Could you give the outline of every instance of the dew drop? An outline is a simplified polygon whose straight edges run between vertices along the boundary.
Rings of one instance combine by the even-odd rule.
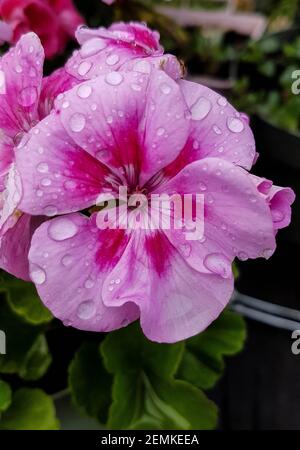
[[[114,71],[107,74],[105,79],[107,83],[113,86],[117,86],[121,84],[123,80],[123,75],[118,72],[117,72]]]
[[[218,101],[217,102],[220,106],[225,107],[227,104],[228,103],[226,98],[224,97],[219,97]]]
[[[92,38],[83,44],[81,49],[80,52],[81,56],[84,58],[95,55],[95,54],[104,49],[107,45],[105,41],[99,38]]]
[[[62,265],[64,265],[66,267],[70,266],[72,264],[73,260],[73,259],[70,254],[69,256],[68,254],[64,256],[61,261]]]
[[[114,54],[110,55],[106,58],[106,64],[110,66],[112,66],[118,63],[120,58],[119,57],[118,55]]]
[[[213,132],[214,130],[215,134],[220,135],[222,134],[222,132],[220,128],[216,125],[213,126]]]
[[[45,187],[50,186],[52,183],[50,179],[49,178],[45,178],[41,180],[41,185]]]
[[[36,101],[38,97],[37,89],[34,87],[30,86],[23,88],[19,95],[17,101],[18,99],[19,104],[24,107],[31,107]]]
[[[84,99],[89,98],[92,92],[92,87],[86,84],[82,84],[84,85],[79,86],[77,90],[77,93],[80,98]]]
[[[139,61],[135,64],[133,69],[138,72],[145,73],[150,73],[151,69],[151,66],[148,61],[142,60],[140,61]]]
[[[209,113],[211,109],[212,106],[210,101],[204,97],[200,97],[194,104],[191,108],[192,119],[195,120],[201,120],[205,118]]]
[[[72,190],[76,188],[77,185],[75,181],[71,180],[69,180],[64,183],[64,187],[68,190]]]
[[[239,252],[237,256],[238,256],[238,258],[242,261],[246,261],[248,258],[249,260],[249,258],[248,254],[242,251],[240,252]]]
[[[132,83],[131,86],[132,90],[136,91],[138,92],[142,90],[142,87],[140,85],[136,83]]]
[[[95,315],[96,309],[94,302],[90,300],[83,302],[78,306],[77,313],[78,318],[83,320],[87,320],[91,318]]]
[[[162,128],[158,128],[157,132],[157,136],[163,136],[165,132],[165,129],[161,127]]]
[[[47,173],[49,169],[49,167],[47,163],[44,162],[40,163],[37,167],[37,171],[40,173]]]
[[[71,117],[70,122],[70,127],[73,132],[81,132],[84,128],[86,124],[86,120],[84,115],[80,113],[76,113]]]
[[[167,95],[171,93],[171,88],[167,83],[163,83],[162,85],[161,83],[160,89],[163,94]]]
[[[30,269],[30,276],[33,282],[37,285],[41,285],[45,283],[46,279],[46,274],[44,270],[38,266],[37,265],[33,265]]]
[[[57,207],[53,206],[54,205],[49,205],[44,208],[44,213],[47,217],[51,217],[55,216],[58,212],[58,211]]]
[[[228,118],[227,123],[228,128],[231,132],[236,133],[241,133],[244,129],[244,124],[241,120],[237,118],[231,117],[232,118]]]
[[[92,66],[92,63],[88,61],[85,61],[81,63],[78,68],[78,74],[81,76],[85,76],[90,70]]]
[[[90,289],[94,287],[95,283],[93,280],[90,279],[86,280],[86,281],[84,285],[86,289]]]
[[[204,266],[210,271],[221,276],[223,278],[229,278],[231,275],[231,264],[230,262],[223,254],[219,253],[213,253],[208,255],[207,255],[204,260]]]
[[[61,241],[74,237],[77,233],[78,229],[75,223],[70,220],[71,219],[65,218],[60,218],[58,219],[50,222],[50,224],[48,230],[49,236],[53,239],[57,241]]]

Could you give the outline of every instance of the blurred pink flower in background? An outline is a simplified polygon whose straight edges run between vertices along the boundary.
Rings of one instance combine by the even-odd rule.
[[[50,58],[63,51],[68,41],[73,38],[76,29],[79,25],[84,23],[84,20],[77,11],[74,6],[72,0],[0,0],[0,17],[5,23],[11,27],[12,34],[11,39],[13,43],[17,42],[21,35],[29,31],[34,31],[40,38],[44,48],[46,57]],[[2,38],[0,32],[0,39]]]
[[[116,0],[102,0],[102,2],[108,5],[112,5],[115,1]]]

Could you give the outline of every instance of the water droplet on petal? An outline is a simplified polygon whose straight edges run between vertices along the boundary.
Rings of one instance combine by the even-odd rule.
[[[44,270],[38,266],[36,265],[31,265],[30,270],[30,276],[33,282],[37,285],[42,285],[46,280],[46,274]]]
[[[80,98],[84,99],[89,98],[92,92],[92,87],[86,84],[82,84],[84,85],[79,86],[77,90],[77,93]]]
[[[92,66],[92,63],[88,61],[81,62],[78,68],[78,74],[81,76],[85,76],[90,70]]]
[[[35,87],[29,86],[27,87],[25,87],[20,93],[17,99],[17,100],[21,106],[26,107],[31,107],[37,101],[38,95],[37,90]]]
[[[49,178],[45,178],[41,180],[41,185],[45,187],[50,186],[52,183],[50,179]]]
[[[142,90],[142,88],[139,84],[135,83],[133,83],[132,82],[131,87],[133,90],[138,92]]]
[[[273,254],[273,250],[271,249],[265,249],[263,252],[263,257],[267,259],[269,259]]]
[[[64,266],[67,267],[71,265],[73,261],[73,257],[72,259],[71,255],[68,255],[68,254],[64,256],[61,261]]]
[[[243,121],[238,118],[230,117],[232,118],[228,118],[227,123],[227,125],[230,131],[234,133],[240,133],[243,131],[245,127]]]
[[[117,54],[111,54],[113,55],[109,55],[106,59],[106,64],[110,66],[112,66],[118,63],[120,58],[119,57]]]
[[[80,113],[76,113],[71,117],[70,122],[70,127],[73,132],[81,132],[84,128],[86,124],[86,120],[84,115]]]
[[[226,98],[224,97],[219,97],[218,102],[219,105],[223,107],[225,107],[227,104],[228,103]]]
[[[219,135],[223,133],[222,132],[220,128],[216,125],[213,126],[213,132],[214,130],[215,134]]]
[[[83,302],[78,306],[77,313],[78,318],[82,319],[83,320],[87,320],[91,318],[95,315],[96,309],[94,302],[90,300]]]
[[[83,44],[81,49],[80,52],[81,56],[84,58],[95,55],[95,54],[104,49],[107,45],[105,41],[101,39],[97,38],[92,38]]]
[[[170,94],[171,90],[171,88],[167,83],[163,83],[162,85],[161,83],[160,89],[162,93],[166,95]]]
[[[133,70],[139,72],[146,73],[150,73],[151,69],[151,66],[149,62],[144,60],[140,60],[142,61],[138,61],[134,66]]]
[[[74,222],[67,218],[60,218],[58,219],[50,222],[50,224],[48,230],[49,236],[53,239],[57,241],[61,241],[74,237],[77,233],[78,229],[76,224]]]
[[[86,289],[90,289],[94,287],[95,283],[93,280],[90,279],[86,280],[86,281],[84,285]]]
[[[238,256],[238,258],[242,261],[246,261],[248,258],[249,260],[249,258],[248,254],[242,251],[240,252],[239,252],[237,256]]]
[[[69,180],[65,182],[64,185],[67,190],[71,190],[75,189],[77,185],[75,181],[71,180]]]
[[[158,128],[157,132],[157,136],[161,136],[164,135],[165,131],[165,129],[161,127],[162,128]]]
[[[121,84],[123,80],[123,75],[118,72],[117,72],[114,71],[107,74],[105,79],[107,83],[113,86],[116,86]]]
[[[40,163],[37,167],[37,171],[40,173],[47,173],[49,169],[49,167],[47,163],[44,162]]]
[[[220,253],[213,253],[208,255],[207,255],[204,260],[204,266],[210,271],[221,276],[223,278],[228,278],[230,277],[232,272],[231,269],[231,264],[229,259],[222,254]]]
[[[58,212],[58,210],[56,206],[51,205],[44,207],[44,213],[47,217],[51,217],[55,216]]]
[[[195,120],[201,120],[205,118],[209,113],[211,109],[212,106],[210,101],[204,97],[200,97],[192,106],[191,109],[192,119]]]

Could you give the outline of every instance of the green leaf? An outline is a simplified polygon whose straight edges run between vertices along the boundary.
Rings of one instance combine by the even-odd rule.
[[[16,391],[13,395],[11,406],[5,411],[1,417],[0,424],[0,429],[13,430],[53,430],[59,428],[59,423],[55,414],[55,409],[52,398],[39,389],[33,389],[23,388]]]
[[[217,420],[217,410],[214,404],[197,388],[184,381],[170,379],[166,379],[153,375],[148,377],[142,372],[137,372],[133,371],[132,373],[118,373],[115,377],[113,392],[113,403],[110,410],[110,416],[107,428],[114,429],[153,429],[182,430],[205,429],[212,429],[216,426]]]
[[[27,322],[33,325],[38,325],[47,323],[51,321],[53,317],[48,309],[46,309],[39,298],[33,283],[25,282],[21,280],[14,278],[6,274],[2,276],[3,280],[1,288],[1,291],[6,293],[8,302],[13,312]]]
[[[142,367],[146,373],[150,371],[164,377],[172,376],[176,372],[184,350],[184,343],[180,342],[175,344],[160,344],[149,341],[142,333],[137,323],[121,329],[109,334],[104,341],[101,347],[102,353],[107,370],[111,373],[116,373],[119,371],[139,369]]]
[[[137,324],[128,327],[109,334],[101,345],[101,350],[107,370],[114,375],[113,392],[112,396],[113,400],[109,413],[108,428],[115,429],[189,429],[210,429],[215,427],[217,418],[216,406],[207,399],[201,391],[184,381],[175,380],[174,376],[182,359],[184,348],[184,343],[171,344],[160,344],[148,341],[142,333]]]
[[[50,356],[48,352],[48,348],[43,335],[43,327],[31,326],[27,324],[12,312],[4,298],[0,303],[0,330],[4,331],[6,335],[6,346],[7,353],[4,355],[0,355],[0,373],[18,374],[19,376],[29,380],[36,379],[43,375],[47,369],[51,361]]]
[[[47,341],[44,335],[39,335],[36,339],[33,345],[29,350],[25,357],[22,365],[19,370],[19,376],[25,380],[36,380],[42,377],[47,371],[52,361],[52,358],[48,346]]]
[[[102,423],[107,421],[109,407],[111,403],[112,377],[104,367],[99,352],[99,343],[88,342],[83,344],[76,354],[69,367],[69,384],[73,401],[78,408],[87,415],[96,418]]]
[[[186,341],[186,345],[187,349],[183,357],[182,362],[177,373],[178,377],[188,381],[199,388],[204,389],[209,389],[213,387],[220,377],[224,369],[224,356],[233,355],[240,351],[243,347],[246,336],[246,332],[245,323],[242,317],[237,314],[227,310],[204,332]]]
[[[0,413],[1,413],[6,410],[10,406],[11,402],[11,389],[9,385],[5,382],[1,380],[0,381]]]

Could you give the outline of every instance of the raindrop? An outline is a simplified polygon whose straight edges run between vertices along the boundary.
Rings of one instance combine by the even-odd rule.
[[[92,92],[92,87],[86,84],[84,84],[78,87],[80,88],[77,89],[77,93],[80,98],[84,99],[89,98]]]
[[[221,276],[223,278],[229,278],[231,275],[231,264],[229,260],[223,254],[219,253],[213,253],[208,255],[207,255],[204,260],[204,266],[210,271]]]
[[[92,66],[92,63],[88,61],[85,61],[81,63],[78,68],[78,74],[81,76],[85,76],[90,70]]]
[[[46,274],[44,270],[38,266],[36,265],[30,267],[30,276],[33,282],[37,285],[42,285],[46,280]]]
[[[118,72],[117,72],[114,71],[107,74],[105,79],[107,83],[113,86],[116,86],[121,84],[123,80],[123,76]]]
[[[227,119],[227,125],[230,131],[234,133],[239,133],[243,131],[245,126],[244,125],[244,124],[241,119],[236,118],[232,117]]]
[[[64,256],[61,261],[64,266],[67,267],[71,265],[73,261],[73,257],[72,259],[71,255],[68,255],[68,254]]]
[[[86,281],[84,285],[86,289],[90,289],[94,287],[95,283],[93,280],[90,279],[86,280]]]
[[[50,186],[52,183],[50,179],[49,178],[45,178],[41,180],[41,185],[45,187]]]
[[[162,85],[161,83],[160,89],[162,93],[166,95],[170,94],[171,90],[171,88],[167,83],[163,83]]]
[[[96,309],[94,302],[90,300],[83,302],[78,306],[77,313],[78,318],[83,319],[81,320],[86,320],[91,318],[95,315]]]
[[[44,207],[44,213],[47,217],[51,217],[55,216],[58,212],[58,211],[57,207],[51,205]]]
[[[36,101],[38,97],[37,89],[35,87],[29,86],[23,89],[18,97],[18,101],[21,106],[26,107],[31,107]]]
[[[164,135],[165,131],[165,129],[161,127],[162,128],[158,128],[157,132],[157,136],[161,136]]]
[[[50,224],[48,230],[49,236],[53,239],[57,241],[61,241],[74,237],[77,233],[78,229],[75,223],[70,220],[71,219],[65,218],[60,218],[58,219],[50,222]]]
[[[84,128],[86,124],[86,120],[84,115],[80,113],[76,113],[71,117],[70,122],[70,127],[73,132],[81,132]]]
[[[107,45],[105,41],[101,39],[97,38],[93,38],[84,43],[81,48],[80,53],[83,58],[95,55],[95,54],[104,49]]]
[[[213,126],[213,131],[218,135],[222,134],[222,132],[220,128],[216,125]]]
[[[225,107],[227,104],[228,103],[226,98],[224,97],[219,97],[218,102],[219,105],[223,107]]]
[[[118,55],[114,54],[110,55],[106,58],[106,64],[110,66],[112,66],[118,63],[120,58],[119,57]]]
[[[67,190],[72,190],[76,188],[76,182],[72,180],[69,180],[65,182],[64,185]]]
[[[191,108],[192,119],[195,120],[201,120],[205,118],[209,113],[211,109],[212,106],[210,101],[204,97],[200,97],[194,104]]]
[[[47,173],[49,169],[49,167],[47,163],[44,162],[40,163],[37,167],[37,171],[40,173]]]
[[[142,90],[142,88],[139,84],[133,83],[132,82],[131,87],[133,90],[138,92]]]

